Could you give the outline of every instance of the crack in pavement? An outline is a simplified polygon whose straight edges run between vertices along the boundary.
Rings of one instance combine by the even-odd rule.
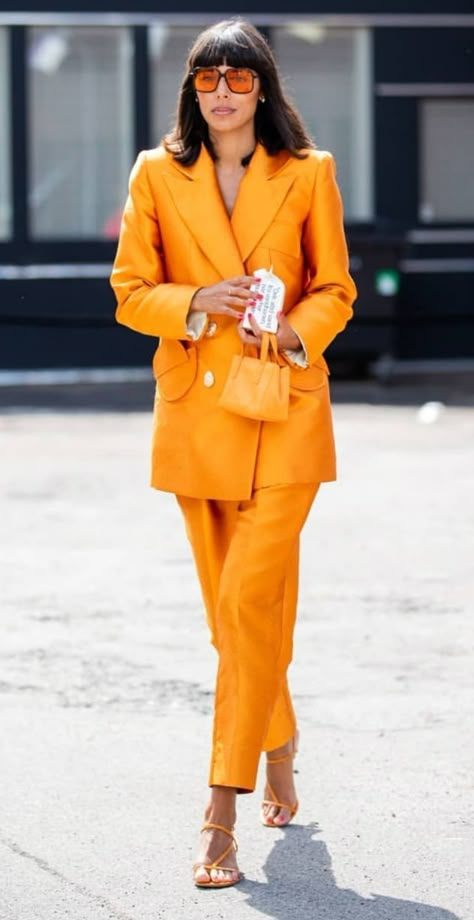
[[[136,919],[116,909],[107,898],[96,894],[86,887],[69,879],[58,870],[53,867],[45,860],[25,850],[13,841],[0,836],[0,844],[4,846],[16,855],[33,863],[40,869],[48,874],[55,879],[71,888],[77,893],[87,898],[101,908],[109,911],[109,916],[117,920],[134,920]]]

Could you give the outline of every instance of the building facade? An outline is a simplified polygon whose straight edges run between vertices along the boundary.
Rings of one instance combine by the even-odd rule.
[[[314,3],[298,1],[277,14],[261,1],[258,14],[248,16],[270,39],[287,89],[319,147],[334,152],[345,206],[345,219],[353,273],[359,289],[355,318],[343,337],[329,351],[362,363],[387,353],[397,358],[464,358],[474,356],[474,14],[463,0],[435,12],[432,3],[390,4],[390,12],[371,2]],[[197,32],[210,23],[239,13],[239,8],[204,1],[201,13],[190,3],[96,3],[89,12],[79,3],[50,3],[47,9],[24,3],[21,13],[0,8],[0,368],[131,366],[147,363],[156,343],[114,324],[114,300],[108,281],[130,169],[138,150],[156,145],[172,123],[186,54]]]

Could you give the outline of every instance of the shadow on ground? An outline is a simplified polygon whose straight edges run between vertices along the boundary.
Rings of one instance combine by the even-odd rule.
[[[316,837],[320,832],[316,826],[301,826],[293,825],[285,830],[284,837],[276,841],[266,862],[264,868],[268,881],[264,883],[245,879],[239,888],[246,894],[249,905],[255,910],[275,920],[365,920],[461,920],[454,913],[436,906],[375,894],[369,898],[363,897],[355,891],[338,887],[332,871],[330,855],[324,842]]]

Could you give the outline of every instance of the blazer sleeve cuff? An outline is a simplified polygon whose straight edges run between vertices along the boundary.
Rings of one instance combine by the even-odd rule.
[[[195,341],[200,339],[207,325],[207,313],[200,312],[196,311],[188,314],[186,318],[186,331],[188,336]]]
[[[309,365],[308,357],[305,346],[299,334],[293,329],[299,340],[301,345],[300,349],[284,349],[283,351],[291,363],[303,368],[307,368]]]

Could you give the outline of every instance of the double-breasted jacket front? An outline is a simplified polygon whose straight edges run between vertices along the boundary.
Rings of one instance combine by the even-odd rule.
[[[213,161],[204,145],[194,165],[183,167],[162,147],[140,153],[133,168],[111,280],[118,303],[116,317],[119,323],[160,340],[152,362],[156,384],[153,431],[151,485],[159,489],[193,497],[238,500],[248,498],[253,489],[275,484],[334,480],[336,473],[327,366],[322,353],[351,317],[356,288],[349,272],[341,199],[335,177],[335,161],[329,152],[308,149],[306,159],[297,159],[284,152],[271,157],[259,143],[241,182],[231,219],[227,214],[217,181]],[[286,422],[261,422],[237,416],[217,405],[233,356],[242,350],[235,319],[223,314],[206,314],[203,328],[196,337],[188,324],[190,299],[198,289],[232,277],[271,267],[286,285],[284,313],[303,344],[308,367],[300,367],[285,353],[279,359],[290,363],[290,414]]]

